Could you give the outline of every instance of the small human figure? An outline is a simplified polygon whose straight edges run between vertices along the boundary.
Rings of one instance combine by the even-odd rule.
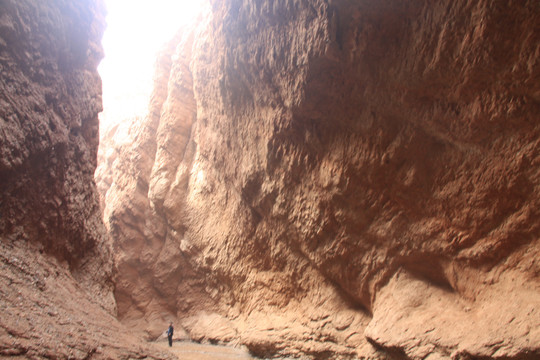
[[[169,346],[172,347],[172,342],[174,330],[173,323],[171,322],[167,331],[168,343],[169,341]]]

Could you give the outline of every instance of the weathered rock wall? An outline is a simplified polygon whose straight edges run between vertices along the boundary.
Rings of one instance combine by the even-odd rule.
[[[101,1],[71,0],[38,1],[26,0],[0,0],[0,358],[67,359],[172,358],[168,354],[148,348],[135,338],[116,320],[116,304],[113,296],[111,244],[102,220],[97,191],[93,177],[97,162],[98,134],[98,114],[101,110],[101,82],[96,68],[103,55],[100,42],[104,26],[104,9]]]
[[[105,285],[112,267],[110,248],[102,221],[93,174],[97,163],[98,129],[97,113],[101,110],[101,81],[96,69],[103,55],[100,42],[104,26],[103,9],[99,2],[85,1],[78,3],[58,1],[48,4],[31,1],[2,1],[0,63],[2,71],[0,92],[1,132],[0,142],[1,210],[0,226],[2,238],[8,241],[26,241],[68,263],[74,271],[83,269],[88,275],[100,277],[98,283]],[[115,302],[109,299],[107,306],[112,310]],[[91,262],[96,267],[87,269]]]
[[[193,339],[245,342],[255,354],[301,354],[315,358],[353,356],[405,358],[536,358],[539,354],[539,228],[540,144],[538,116],[540,112],[540,9],[535,1],[512,3],[477,1],[408,2],[404,1],[229,1],[212,1],[210,16],[172,42],[160,61],[150,113],[142,121],[114,129],[106,138],[113,148],[104,152],[101,171],[108,180],[100,185],[104,196],[106,222],[115,241],[117,298],[120,317],[153,332],[151,324],[178,317]]]

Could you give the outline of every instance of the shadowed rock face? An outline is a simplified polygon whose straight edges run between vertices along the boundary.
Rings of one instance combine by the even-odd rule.
[[[498,358],[533,359],[540,355],[540,304],[539,261],[540,111],[540,9],[534,0],[515,4],[486,1],[310,1],[228,1],[213,1],[207,18],[175,38],[160,57],[148,115],[131,124],[124,123],[105,133],[97,181],[103,196],[106,224],[114,239],[116,296],[120,318],[155,335],[154,325],[176,317],[195,340],[244,342],[256,355],[299,355],[317,358],[356,356],[423,359]]]
[[[101,217],[97,191],[93,178],[97,161],[98,135],[98,113],[101,109],[101,82],[96,68],[103,55],[100,43],[104,24],[104,10],[100,1],[49,0],[45,1],[15,0],[1,0],[0,5],[0,358],[13,357],[19,359],[82,359],[173,358],[161,350],[151,349],[132,336],[116,319],[116,306],[113,294],[111,245]]]
[[[3,240],[26,240],[70,265],[76,271],[91,261],[100,265],[105,276],[100,276],[102,284],[111,270],[111,256],[100,214],[97,192],[92,176],[96,166],[98,139],[98,114],[101,110],[101,82],[96,68],[102,57],[100,41],[104,25],[102,9],[91,0],[76,4],[66,1],[43,4],[33,1],[3,1],[0,28],[1,72],[0,101],[1,127],[0,150],[1,206],[0,229]]]

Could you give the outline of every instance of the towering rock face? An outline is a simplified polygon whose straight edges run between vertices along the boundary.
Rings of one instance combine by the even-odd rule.
[[[101,82],[96,68],[103,55],[100,43],[104,24],[104,10],[100,1],[83,0],[79,1],[61,0],[42,1],[24,0],[1,0],[0,8],[0,357],[43,359],[108,359],[153,357],[163,359],[169,355],[147,348],[127,333],[115,317],[116,307],[113,295],[111,245],[101,218],[97,191],[93,178],[97,158],[98,138],[98,113],[101,109]]]
[[[110,277],[111,256],[100,214],[97,192],[92,177],[96,166],[98,139],[98,114],[101,110],[101,81],[96,69],[103,55],[100,42],[104,26],[103,9],[90,0],[77,4],[61,0],[50,4],[39,4],[34,1],[3,1],[0,27],[1,75],[0,109],[2,122],[0,143],[1,209],[0,227],[2,238],[11,241],[26,241],[66,262],[75,270],[84,269],[91,276]],[[99,276],[96,268],[86,268],[91,262],[100,267]],[[113,300],[106,306],[112,309]]]
[[[116,263],[116,296],[120,317],[153,333],[153,324],[177,317],[193,339],[241,342],[258,355],[284,354],[318,358],[355,356],[422,359],[455,358],[533,359],[540,355],[539,213],[540,167],[540,82],[540,11],[537,2],[445,1],[273,1],[213,1],[207,19],[173,39],[159,60],[149,114],[139,121],[114,127],[104,138],[98,182],[104,198],[106,224],[114,239]]]

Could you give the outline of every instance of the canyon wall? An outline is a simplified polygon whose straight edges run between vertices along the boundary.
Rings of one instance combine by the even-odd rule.
[[[103,359],[153,356],[162,359],[172,357],[146,348],[116,320],[116,304],[113,296],[111,243],[102,221],[97,189],[93,177],[97,162],[98,134],[98,114],[101,110],[101,80],[96,69],[103,55],[100,41],[105,26],[104,19],[105,9],[100,1],[83,0],[79,1],[61,0],[47,1],[1,0],[0,8],[0,357],[43,359]]]
[[[98,129],[97,113],[101,111],[101,81],[95,68],[103,56],[100,41],[104,26],[104,10],[89,0],[76,5],[62,0],[49,5],[26,1],[21,2],[3,1],[2,5],[1,40],[2,59],[1,110],[2,126],[0,175],[2,179],[1,228],[3,237],[15,241],[23,240],[34,243],[41,250],[54,255],[61,261],[65,261],[74,269],[89,265],[87,260],[96,261],[105,274],[111,270],[110,246],[106,241],[105,230],[101,220],[96,188],[92,176],[97,163]],[[113,307],[112,300],[107,307]],[[97,274],[95,270],[88,273]]]
[[[116,295],[119,318],[155,337],[160,333],[156,325],[172,319],[181,324],[191,338],[200,341],[243,343],[258,356],[299,356],[304,358],[481,359],[534,359],[540,356],[540,223],[540,121],[540,8],[537,1],[507,2],[454,0],[434,1],[213,0],[206,16],[171,41],[158,60],[154,88],[147,116],[116,126],[103,135],[97,179],[102,195],[106,225],[114,241]]]

